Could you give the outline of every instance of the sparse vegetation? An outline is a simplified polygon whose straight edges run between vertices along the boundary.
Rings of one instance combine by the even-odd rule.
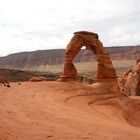
[[[48,72],[32,71],[17,70],[7,69],[2,69],[1,67],[0,72],[0,76],[8,78],[10,82],[14,82],[27,81],[31,78],[37,76],[42,76],[47,78],[47,80],[49,80],[53,81],[57,79],[58,75],[59,74],[56,74]]]

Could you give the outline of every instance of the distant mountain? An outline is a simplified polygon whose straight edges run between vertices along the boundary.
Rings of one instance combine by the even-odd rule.
[[[0,67],[3,68],[23,68],[29,66],[27,67],[46,65],[51,65],[60,64],[64,63],[65,53],[64,54],[64,49],[56,49],[52,50],[41,50],[29,52],[14,53],[4,57],[0,57]],[[117,60],[132,59],[136,59],[140,58],[140,46],[119,46],[115,47],[106,47],[107,51],[109,52],[112,59]],[[82,49],[79,53],[75,59],[75,62],[83,62],[94,61],[96,57],[91,51]]]

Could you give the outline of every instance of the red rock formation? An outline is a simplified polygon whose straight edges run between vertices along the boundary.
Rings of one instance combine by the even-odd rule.
[[[136,63],[136,64],[132,69],[128,70],[122,74],[123,75],[119,78],[119,82],[120,88],[123,93],[127,95],[133,95],[131,96],[138,95],[140,96],[140,59],[138,59]]]
[[[60,77],[59,81],[71,81],[75,80],[77,75],[77,71],[73,63],[73,61],[76,56],[79,52],[83,46],[86,46],[86,49],[91,50],[96,56],[98,63],[97,77],[96,81],[101,81],[105,79],[116,79],[116,73],[109,55],[106,51],[102,44],[98,38],[98,34],[90,32],[85,31],[81,31],[79,32],[75,32],[74,35],[71,40],[67,46],[66,51],[65,49],[66,57],[64,67],[64,72]]]
[[[7,78],[3,77],[0,77],[0,84],[5,86],[10,87],[10,83]]]

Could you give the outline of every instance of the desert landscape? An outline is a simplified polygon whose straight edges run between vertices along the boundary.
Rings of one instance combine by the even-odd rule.
[[[64,65],[58,63],[54,65],[43,65],[48,71],[39,68],[42,66],[35,65],[35,61],[30,61],[31,67],[25,65],[21,67],[20,63],[18,63],[19,67],[17,70],[13,64],[13,69],[10,69],[10,63],[9,66],[7,57],[1,59],[1,63],[5,64],[0,70],[1,77],[6,77],[0,79],[1,83],[0,90],[0,140],[69,140],[100,140],[104,139],[111,140],[140,140],[140,88],[140,61],[137,57],[139,55],[134,55],[136,59],[126,59],[124,60],[120,58],[112,62],[112,60],[109,54],[103,46],[99,39],[97,34],[91,32],[82,31],[78,32],[75,32],[73,37],[68,44],[65,53],[63,61],[64,61]],[[82,47],[83,46],[88,46],[88,49],[95,54],[93,61],[85,59],[80,62],[75,63],[74,59]],[[97,60],[95,63],[95,55]],[[137,53],[133,51],[133,54]]]
[[[80,140],[84,139],[89,140],[99,140],[104,139],[113,140],[113,139],[117,140],[121,139],[122,140],[126,139],[131,140],[139,140],[140,136],[140,117],[139,119],[140,111],[140,98],[135,96],[131,97],[126,97],[122,96],[114,98],[105,99],[99,100],[105,96],[100,93],[94,93],[94,87],[81,84],[74,82],[69,83],[61,82],[53,82],[45,81],[43,82],[22,82],[20,86],[18,83],[12,83],[10,88],[4,88],[0,87],[0,139],[3,140],[48,140],[46,139],[55,140]],[[94,100],[96,100],[94,103],[89,103]],[[92,93],[94,95],[88,95]],[[81,93],[84,96],[80,96]],[[73,96],[77,95],[77,97]]]
[[[0,140],[140,140],[140,0],[0,0]]]

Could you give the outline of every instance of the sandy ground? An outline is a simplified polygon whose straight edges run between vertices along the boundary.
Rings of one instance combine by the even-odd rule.
[[[140,98],[137,97],[131,98],[126,103],[124,97],[120,97],[116,99],[110,99],[106,101],[99,101],[89,104],[90,100],[98,96],[80,96],[74,97],[75,95],[79,95],[79,93],[87,94],[93,92],[94,95],[94,89],[90,86],[74,83],[52,82],[24,82],[19,85],[16,83],[12,83],[10,88],[0,87],[0,140],[140,140]],[[129,105],[132,104],[133,108]],[[72,96],[74,98],[68,98]]]

